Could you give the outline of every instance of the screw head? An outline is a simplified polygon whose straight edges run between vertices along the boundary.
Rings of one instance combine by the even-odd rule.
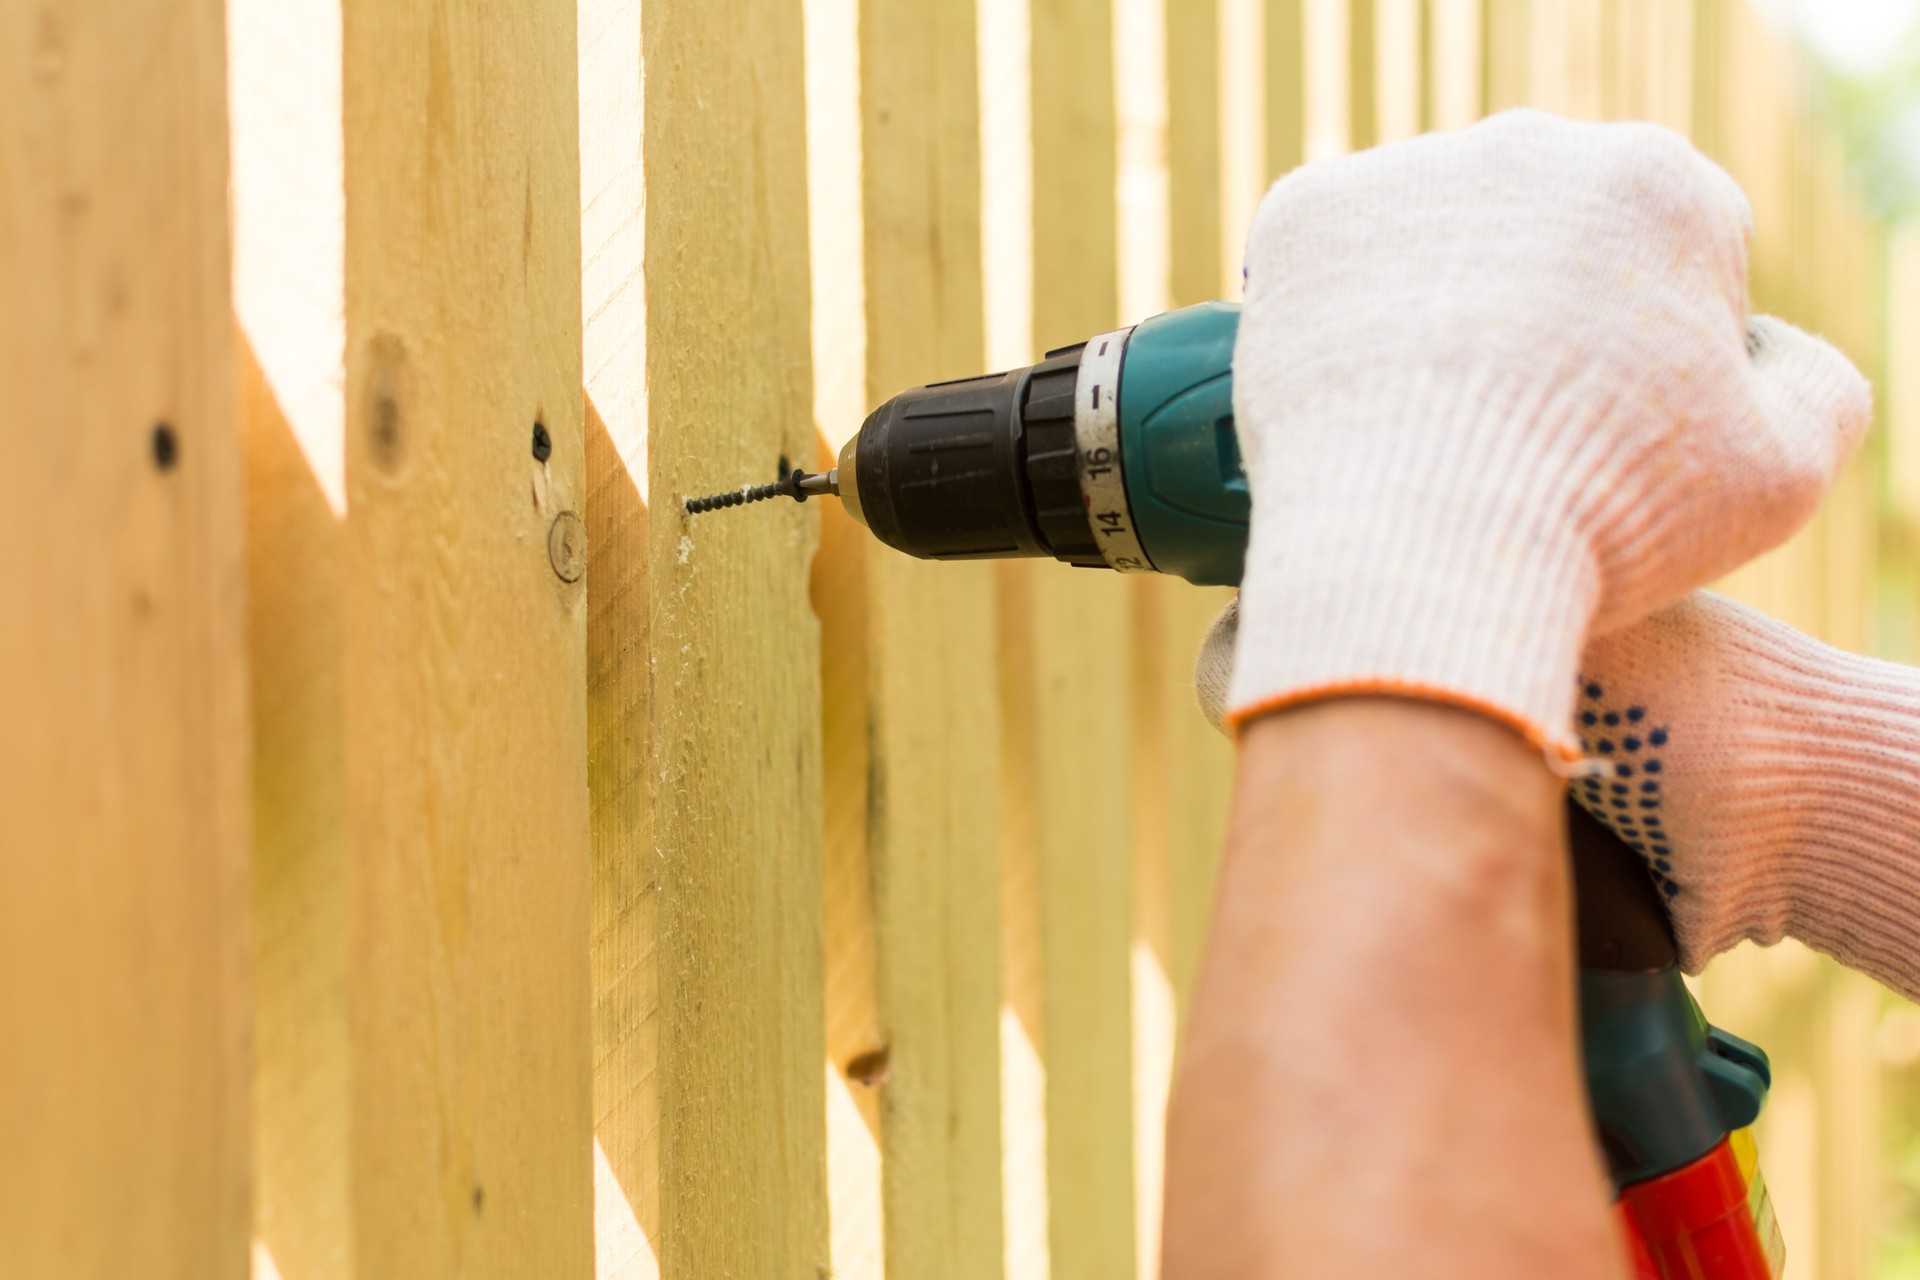
[[[844,1068],[847,1078],[853,1082],[868,1087],[875,1087],[885,1083],[890,1075],[890,1051],[884,1046],[861,1054],[849,1061]]]
[[[573,583],[583,576],[587,559],[586,531],[584,523],[578,515],[571,511],[563,511],[555,518],[550,527],[547,543],[550,565],[557,576],[564,582]]]
[[[178,454],[178,441],[174,430],[168,422],[161,421],[152,428],[150,440],[152,457],[155,465],[162,473],[171,470],[177,462]]]

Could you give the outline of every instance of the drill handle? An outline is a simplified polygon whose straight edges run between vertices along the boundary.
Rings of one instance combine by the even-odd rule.
[[[1571,798],[1566,801],[1568,830],[1576,904],[1578,964],[1587,972],[1646,972],[1677,964],[1677,950],[1670,919],[1641,857]]]

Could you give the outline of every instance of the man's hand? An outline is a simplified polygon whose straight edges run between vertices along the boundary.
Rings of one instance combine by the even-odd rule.
[[[1831,347],[1776,321],[1747,319],[1746,246],[1751,212],[1736,185],[1678,135],[1650,125],[1577,124],[1517,111],[1456,133],[1433,135],[1299,170],[1278,182],[1261,205],[1247,248],[1249,283],[1234,361],[1236,422],[1254,500],[1238,654],[1228,706],[1232,721],[1341,692],[1397,693],[1453,703],[1499,718],[1566,757],[1578,753],[1570,726],[1576,661],[1589,634],[1632,622],[1785,539],[1810,515],[1869,420],[1869,392],[1857,372]]]
[[[1608,770],[1574,785],[1574,797],[1643,855],[1666,897],[1685,967],[1692,971],[1745,938],[1769,945],[1789,935],[1879,979],[1909,998],[1920,999],[1920,670],[1842,652],[1734,602],[1703,592],[1626,629],[1597,640],[1586,653],[1578,723],[1585,749]]]
[[[1169,1128],[1165,1271],[1168,1280],[1253,1280],[1266,1277],[1394,1277],[1398,1280],[1601,1280],[1625,1276],[1577,1063],[1568,868],[1562,855],[1562,790],[1534,753],[1506,728],[1464,711],[1408,700],[1344,698],[1257,720],[1245,729],[1227,853],[1184,1046]]]
[[[1236,423],[1254,502],[1226,709],[1243,734],[1232,834],[1170,1118],[1166,1262],[1169,1280],[1264,1276],[1609,1277],[1623,1273],[1576,1066],[1569,906],[1558,785],[1537,754],[1580,755],[1573,715],[1579,657],[1592,635],[1631,623],[1788,536],[1811,513],[1870,416],[1866,384],[1837,351],[1782,324],[1746,317],[1747,204],[1734,183],[1675,134],[1648,126],[1573,124],[1516,112],[1454,134],[1434,135],[1295,172],[1264,200],[1248,245],[1249,287],[1234,360]]]

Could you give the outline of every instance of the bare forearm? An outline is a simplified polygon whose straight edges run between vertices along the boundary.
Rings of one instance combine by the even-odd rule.
[[[1586,1124],[1577,1063],[1569,901],[1557,783],[1516,735],[1486,719],[1437,705],[1386,699],[1344,699],[1270,716],[1247,727],[1219,901],[1193,1006],[1170,1122],[1166,1255],[1167,1280],[1306,1275],[1452,1277],[1623,1276],[1600,1167]]]

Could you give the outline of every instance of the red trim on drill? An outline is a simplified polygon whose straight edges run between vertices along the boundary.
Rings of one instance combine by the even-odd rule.
[[[1635,1257],[1637,1280],[1777,1280],[1778,1236],[1763,1190],[1758,1189],[1758,1170],[1745,1176],[1730,1139],[1723,1139],[1713,1150],[1681,1169],[1625,1188],[1617,1208]]]

